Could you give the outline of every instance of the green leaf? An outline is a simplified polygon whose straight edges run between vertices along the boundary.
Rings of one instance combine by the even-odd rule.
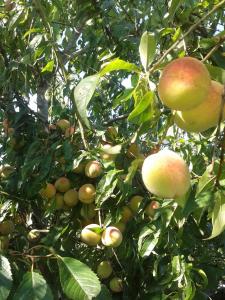
[[[43,68],[42,67],[41,73],[46,72],[52,72],[54,67],[54,60],[49,61]]]
[[[101,291],[99,295],[94,299],[96,300],[112,300],[112,297],[110,292],[106,286],[102,284],[101,287]]]
[[[141,62],[145,70],[146,72],[149,66],[152,62],[154,58],[156,50],[156,43],[154,34],[146,31],[147,32],[144,32],[141,38],[141,39],[139,47],[139,51]]]
[[[115,155],[120,153],[122,148],[122,145],[116,145],[114,146],[113,146],[107,149],[103,148],[102,149],[103,152],[109,154]]]
[[[142,229],[142,230],[139,237],[138,242],[139,253],[141,257],[146,257],[150,255],[154,249],[157,244],[159,240],[160,232],[161,232],[160,230],[154,231],[156,230],[153,226],[151,227],[147,227],[147,226]]]
[[[89,128],[90,128],[89,122],[87,118],[87,107],[92,97],[99,82],[100,77],[98,74],[96,75],[89,76],[81,80],[74,90],[74,99],[76,108],[81,119],[85,125]]]
[[[151,119],[153,115],[154,111],[153,112],[152,106],[154,98],[154,94],[152,91],[148,91],[141,100],[135,107],[133,111],[129,114],[128,119],[130,121],[134,120],[138,115],[139,118],[137,122],[138,124]],[[135,122],[136,124],[136,119]]]
[[[69,299],[78,300],[90,300],[97,296],[101,292],[101,287],[98,278],[92,270],[88,266],[77,260],[70,257],[60,257],[58,261],[61,285],[64,292]]]
[[[211,236],[208,238],[206,239],[211,239],[216,237],[222,233],[225,229],[225,193],[222,191],[217,191],[214,195],[215,204],[212,215],[212,224],[213,228]]]
[[[117,176],[117,174],[121,171],[115,170],[111,170],[103,177],[102,178],[99,183],[98,186],[96,193],[96,199],[95,201],[98,207],[100,207],[102,203],[106,201],[112,194],[117,184],[118,179]]]
[[[31,48],[32,49],[36,49],[40,44],[42,40],[43,36],[42,34],[37,34],[30,42],[29,44]]]
[[[51,291],[45,280],[41,274],[34,272],[27,272],[23,277],[22,281],[19,286],[13,298],[15,300],[19,300],[17,299],[24,300],[53,300],[53,296]]]
[[[171,19],[169,20],[173,19],[174,16],[177,10],[182,3],[182,1],[180,0],[173,0],[169,2],[171,3],[170,4],[168,14],[168,19]]]
[[[206,64],[206,66],[210,74],[212,79],[216,81],[218,81],[223,84],[225,84],[225,70],[222,68],[215,66],[211,66],[213,65]]]
[[[10,264],[7,258],[1,255],[0,256],[0,298],[1,300],[5,300],[8,298],[12,285],[12,276]]]
[[[133,160],[129,168],[128,167],[128,172],[126,177],[124,183],[132,184],[132,181],[138,169],[143,161],[143,158],[138,158],[134,160]]]
[[[104,66],[100,72],[99,71],[100,76],[104,76],[104,75],[113,71],[124,70],[138,72],[138,73],[140,72],[139,68],[135,65],[131,63],[125,61],[118,58],[117,58],[104,65]]]

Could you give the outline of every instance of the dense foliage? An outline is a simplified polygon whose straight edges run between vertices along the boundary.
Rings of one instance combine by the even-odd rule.
[[[160,0],[156,1],[92,0],[14,0],[1,1],[0,22],[0,141],[1,157],[0,204],[0,299],[72,299],[76,300],[93,299],[139,299],[143,300],[186,299],[207,299],[225,278],[225,176],[224,159],[225,137],[224,123],[220,121],[217,126],[200,133],[188,133],[175,126],[173,112],[162,104],[159,98],[157,86],[162,69],[172,60],[179,57],[192,56],[204,62],[212,79],[225,84],[225,39],[224,16],[225,1],[211,0],[198,1]],[[186,162],[191,172],[191,188],[186,195],[176,201],[157,197],[148,192],[143,183],[141,175],[141,168],[144,158],[165,148],[176,151]],[[123,241],[117,248],[102,245],[90,246],[85,244],[81,234],[82,228],[91,223],[97,224],[94,230],[95,235],[103,234],[104,227],[117,226],[122,231]],[[69,188],[57,188],[62,194],[49,196],[45,189],[47,184],[54,184],[60,178],[69,179]],[[80,188],[85,184],[92,184],[96,192],[93,204],[91,198],[82,200]],[[113,268],[106,279],[98,271],[99,262],[107,260]],[[89,161],[98,161],[102,170],[95,176],[92,170],[83,170]],[[132,210],[130,200],[135,195],[141,195],[140,205]],[[64,193],[70,188],[76,189],[73,200],[66,201]],[[122,280],[122,292],[120,282],[111,281],[117,277]]]

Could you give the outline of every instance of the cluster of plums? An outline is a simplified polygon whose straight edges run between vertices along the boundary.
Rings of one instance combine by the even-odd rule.
[[[174,111],[175,118],[174,119],[177,126],[186,131],[199,133],[217,125],[219,120],[222,100],[223,89],[223,85],[215,81],[211,81],[209,72],[202,62],[192,57],[182,57],[174,60],[165,67],[159,81],[158,90],[161,101],[167,106]],[[224,107],[222,117],[223,121],[225,118],[225,105]]]

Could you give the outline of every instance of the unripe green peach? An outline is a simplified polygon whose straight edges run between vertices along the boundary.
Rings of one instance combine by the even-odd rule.
[[[211,83],[209,72],[202,62],[194,58],[190,57],[182,57],[174,60],[167,65],[163,71],[159,83],[158,90],[161,101],[167,106],[172,109],[176,110],[185,111],[193,108],[197,106],[204,101],[209,91]]]
[[[152,201],[146,206],[145,210],[145,214],[150,217],[153,217],[154,216],[156,211],[160,206],[158,201]]]
[[[45,187],[40,190],[40,194],[43,198],[47,199],[50,199],[54,197],[56,193],[56,189],[54,185],[50,183],[47,183],[46,187]]]
[[[65,204],[64,201],[64,195],[59,193],[56,193],[55,198],[55,208],[58,210],[63,209]]]
[[[132,219],[133,215],[132,211],[131,210],[128,206],[124,206],[122,207],[121,216],[122,216],[120,220],[120,222],[126,223],[130,220]]]
[[[194,108],[190,110],[186,111],[177,111],[175,114],[175,118],[174,120],[178,127],[186,131],[191,132],[198,132],[196,133],[202,132],[208,129],[217,125],[219,120],[222,98],[223,89],[223,85],[213,80],[209,90],[209,91],[205,99],[201,104]],[[225,105],[223,111],[222,122],[225,118]]]
[[[67,128],[71,127],[70,126],[70,122],[69,121],[65,119],[63,119],[59,120],[56,124],[56,126],[62,130],[62,132],[65,132]]]
[[[77,174],[80,174],[84,172],[86,164],[85,162],[81,162],[77,167],[74,167],[72,171]]]
[[[117,277],[115,277],[111,279],[109,283],[110,288],[113,292],[118,293],[122,291],[123,289],[123,283],[121,279]]]
[[[90,204],[83,204],[81,210],[81,216],[85,218],[86,219],[90,219],[94,218],[97,212],[96,210],[96,206],[92,203]]]
[[[72,207],[76,206],[78,202],[78,193],[75,189],[71,189],[67,191],[64,195],[64,201],[67,206]]]
[[[56,180],[55,185],[56,190],[63,193],[69,190],[71,186],[70,180],[68,178],[64,177],[60,177],[60,178]]]
[[[103,245],[110,247],[117,247],[121,244],[122,240],[123,239],[122,234],[118,228],[111,226],[110,226],[106,228],[102,234],[102,241]]]
[[[97,274],[100,279],[107,279],[111,275],[113,270],[110,262],[108,261],[103,261],[98,265],[97,270]]]
[[[106,144],[102,146],[101,151],[102,151],[101,154],[101,158],[106,161],[114,161],[116,157],[116,154],[111,154],[110,151],[112,147],[110,144]]]
[[[142,169],[142,178],[145,185],[148,190],[153,194],[159,197],[166,198],[175,198],[183,196],[188,190],[190,186],[190,176],[188,168],[184,160],[176,153],[172,151],[168,150],[162,150],[157,153],[149,156],[145,159]]]
[[[6,220],[1,223],[0,224],[0,234],[2,235],[6,235],[11,234],[14,230],[14,224],[13,222],[9,220]]]
[[[101,240],[101,236],[100,231],[101,233],[101,227],[97,224],[91,224],[82,229],[81,234],[81,240],[85,243],[90,246],[96,246]]]
[[[138,210],[140,206],[142,201],[143,201],[143,197],[138,195],[133,196],[130,200],[129,205],[130,210],[131,209],[133,213],[136,213]]]
[[[80,201],[84,203],[89,204],[93,202],[94,202],[96,192],[95,187],[91,184],[85,184],[81,186],[78,192],[78,196]]]
[[[0,252],[8,249],[9,244],[9,240],[8,236],[0,236]]]
[[[124,224],[124,223],[120,221],[121,222],[118,222],[114,224],[111,225],[119,229],[121,232],[122,234],[124,232],[126,228],[126,224]]]
[[[95,178],[99,176],[100,174],[101,176],[102,171],[102,167],[100,163],[101,162],[95,161],[90,161],[90,163],[89,161],[85,167],[85,175],[90,178]]]

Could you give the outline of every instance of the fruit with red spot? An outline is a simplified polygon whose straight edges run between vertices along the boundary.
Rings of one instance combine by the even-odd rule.
[[[55,185],[56,190],[63,193],[69,190],[71,186],[70,180],[68,178],[64,177],[60,177],[60,178],[56,180]]]
[[[108,247],[117,247],[122,243],[123,237],[121,232],[118,228],[111,226],[110,226],[106,228],[102,234],[102,241],[103,245],[107,246]]]
[[[102,167],[100,162],[96,161],[91,161],[87,163],[85,167],[85,175],[90,178],[95,178],[99,176],[100,174],[101,176],[102,171]]]
[[[89,204],[93,202],[94,202],[95,198],[96,191],[94,186],[91,184],[85,184],[81,186],[78,192],[78,195],[79,199],[82,203]]]
[[[75,189],[71,189],[66,192],[65,191],[64,198],[64,202],[68,207],[72,207],[76,206],[79,200],[78,197],[78,193]]]
[[[160,206],[158,201],[152,201],[146,206],[145,210],[145,214],[150,217],[154,217],[154,216],[156,212],[156,211]]]
[[[54,185],[50,183],[46,183],[48,184],[43,188],[40,190],[40,194],[43,198],[48,199],[50,199],[54,197],[56,193],[56,189]]]

